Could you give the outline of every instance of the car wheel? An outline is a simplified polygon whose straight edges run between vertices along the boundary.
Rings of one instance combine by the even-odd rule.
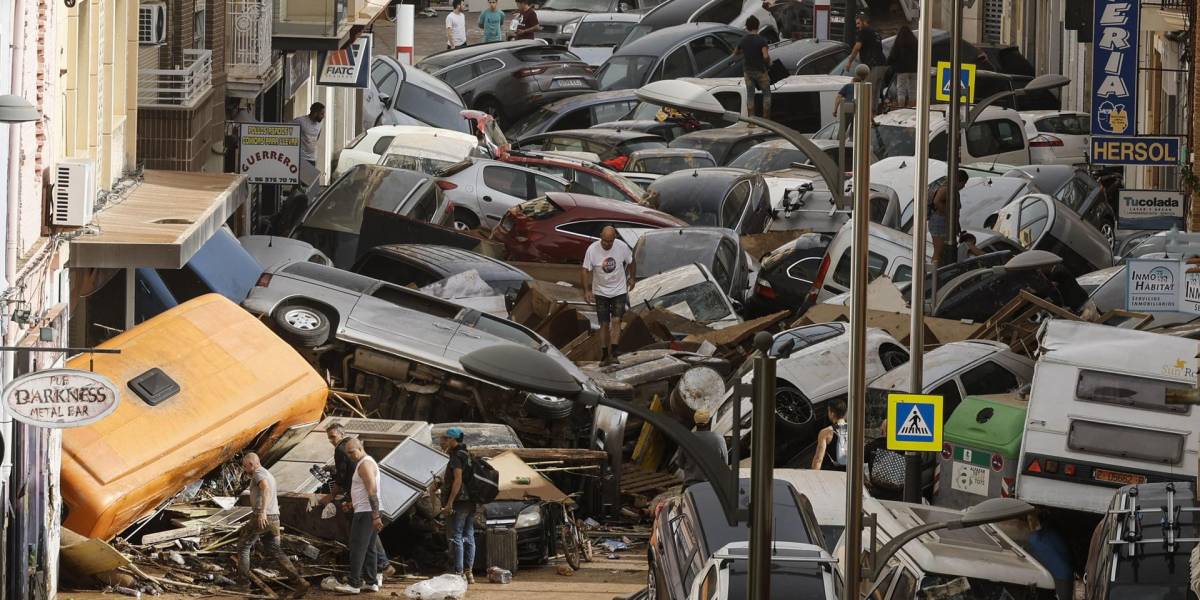
[[[530,393],[526,395],[525,407],[528,414],[550,420],[564,419],[571,415],[574,409],[574,402],[567,399]]]
[[[499,102],[491,98],[485,98],[477,103],[475,108],[492,116],[499,123],[504,122],[504,117],[503,110]]]
[[[479,220],[472,211],[463,207],[456,207],[453,214],[453,225],[455,230],[466,232],[472,230],[479,228],[480,224]]]
[[[880,358],[881,363],[885,371],[889,371],[895,368],[903,365],[907,363],[909,359],[906,352],[893,347],[882,349]]]
[[[320,310],[306,305],[293,303],[283,305],[274,312],[273,320],[280,334],[285,340],[303,347],[315,347],[321,345],[328,339],[331,328],[330,318]]]
[[[786,383],[778,382],[775,390],[777,420],[780,428],[792,433],[808,433],[814,428],[816,420],[815,410],[810,400],[796,387]]]
[[[665,597],[665,591],[659,591],[664,589],[659,579],[658,571],[652,552],[648,556],[647,583],[647,592],[646,597],[650,600],[660,600]]]
[[[1115,221],[1105,221],[1100,228],[1100,232],[1108,242],[1110,249],[1115,251],[1116,247],[1116,230],[1117,226]]]

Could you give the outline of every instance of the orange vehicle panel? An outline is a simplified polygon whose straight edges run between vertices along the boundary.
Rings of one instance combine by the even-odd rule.
[[[220,295],[210,293],[171,309],[100,345],[120,349],[122,353],[77,356],[67,366],[87,370],[91,361],[94,371],[108,377],[122,391],[119,406],[110,416],[84,427],[63,431],[62,496],[67,509],[66,527],[80,534],[105,539],[113,537],[183,488],[248,446],[262,432],[269,430],[264,446],[274,442],[287,428],[320,420],[329,391],[323,378],[289,345],[243,309]],[[180,386],[178,393],[153,407],[128,388],[129,380],[158,367]]]

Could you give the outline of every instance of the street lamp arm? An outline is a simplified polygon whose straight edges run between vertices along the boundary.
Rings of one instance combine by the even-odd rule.
[[[872,558],[872,571],[869,578],[875,582],[881,574],[889,559],[897,553],[899,549],[909,542],[925,534],[944,529],[949,528],[954,522],[930,522],[905,531],[892,539],[876,552]]]
[[[1024,89],[1010,90],[1002,91],[987,97],[975,104],[968,115],[963,127],[965,129],[969,128],[982,113],[986,108],[1003,99],[1024,93]]]
[[[730,112],[725,115],[743,122],[755,125],[776,133],[794,146],[807,156],[826,183],[833,197],[837,202],[839,209],[849,209],[848,200],[843,189],[839,189],[841,178],[838,165],[805,136],[794,130],[776,122],[751,115],[743,115]]]

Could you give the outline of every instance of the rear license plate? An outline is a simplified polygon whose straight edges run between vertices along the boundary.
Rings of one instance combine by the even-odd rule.
[[[951,484],[952,489],[963,492],[988,497],[990,473],[988,469],[955,461],[953,465]]]
[[[1146,483],[1147,479],[1144,475],[1140,475],[1101,469],[1095,469],[1093,472],[1094,479],[1107,482],[1116,483],[1123,485],[1138,485]]]
[[[553,88],[586,88],[585,80],[574,78],[568,79],[555,79],[552,85]]]

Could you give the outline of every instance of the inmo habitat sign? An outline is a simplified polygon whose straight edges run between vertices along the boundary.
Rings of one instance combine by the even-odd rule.
[[[120,396],[118,388],[104,376],[91,372],[72,369],[53,369],[29,374],[15,379],[3,388],[3,396],[6,409],[13,418],[26,424],[51,428],[71,428],[86,425],[105,417],[116,409]]]

